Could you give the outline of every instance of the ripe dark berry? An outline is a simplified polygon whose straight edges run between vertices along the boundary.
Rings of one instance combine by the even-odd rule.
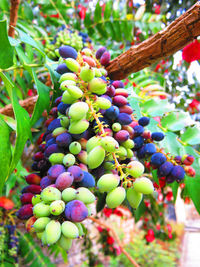
[[[32,216],[33,216],[33,211],[32,209],[33,205],[31,204],[27,204],[23,206],[17,211],[16,215],[19,219],[23,220],[27,220],[28,219]]]
[[[164,139],[165,135],[161,132],[154,132],[151,134],[151,138],[156,141],[160,141]]]
[[[96,58],[99,59],[100,59],[103,54],[106,50],[106,48],[104,47],[99,48],[96,52]]]
[[[150,120],[150,118],[146,117],[141,117],[138,121],[139,125],[143,126],[147,126],[149,124]]]
[[[174,166],[172,163],[167,161],[168,162],[163,163],[159,168],[158,171],[158,175],[161,177],[166,176],[170,174]]]
[[[163,154],[159,152],[154,154],[153,154],[151,158],[151,164],[156,167],[158,167],[166,161],[166,156]]]
[[[59,67],[56,68],[56,72],[60,74],[65,74],[63,73],[71,72],[67,67],[65,63],[63,63],[57,66]]]
[[[142,147],[144,143],[144,139],[140,136],[137,137],[133,139],[133,140],[135,144],[134,149],[135,150],[137,150],[141,148]]]
[[[131,116],[128,114],[124,113],[120,113],[117,118],[118,122],[122,125],[129,125],[132,121]]]
[[[133,128],[134,130],[135,137],[136,136],[138,136],[143,134],[144,130],[144,129],[141,125],[137,125]]]
[[[73,47],[69,46],[65,45],[67,46],[61,46],[59,49],[59,53],[61,57],[66,58],[71,58],[76,59],[78,54],[77,53],[77,52]]]
[[[175,180],[179,182],[184,179],[185,173],[185,172],[182,166],[174,166],[171,172],[171,176],[173,176]]]
[[[145,143],[144,150],[146,155],[151,155],[155,153],[156,153],[156,146],[154,144],[150,143],[146,144]]]

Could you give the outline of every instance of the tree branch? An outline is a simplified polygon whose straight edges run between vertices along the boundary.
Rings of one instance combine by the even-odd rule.
[[[124,248],[122,243],[117,234],[115,230],[105,223],[97,219],[92,217],[87,217],[91,220],[104,228],[109,229],[111,230],[109,231],[113,233],[112,234],[115,240],[118,244],[122,253],[127,257],[132,264],[132,265],[136,267],[140,267],[137,263],[131,256]]]
[[[29,114],[32,114],[35,104],[37,100],[38,96],[37,95],[32,97],[31,97],[24,100],[20,100],[19,103],[21,106],[27,110]],[[2,114],[12,117],[14,117],[14,114],[13,109],[11,104],[9,104],[2,108],[0,108],[0,114]]]
[[[10,18],[9,28],[8,35],[12,37],[13,39],[15,34],[15,29],[14,29],[17,23],[18,14],[18,10],[20,2],[20,0],[11,0]]]
[[[149,66],[153,63],[163,58],[171,55],[181,49],[189,43],[195,38],[200,35],[200,1],[199,1],[163,30],[154,35],[136,46],[132,46],[129,50],[120,55],[109,63],[109,64],[106,68],[108,72],[109,77],[114,80],[118,80],[123,79],[132,73],[137,72]]]

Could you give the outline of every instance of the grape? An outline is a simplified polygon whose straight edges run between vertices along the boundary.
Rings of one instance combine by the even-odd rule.
[[[75,224],[77,227],[79,231],[79,235],[80,237],[85,235],[84,234],[83,228],[81,224],[82,223],[75,223]]]
[[[51,214],[55,215],[56,216],[60,215],[64,210],[65,209],[65,205],[64,201],[60,200],[56,200],[54,201],[50,204],[50,208],[49,209]]]
[[[90,91],[99,95],[101,95],[105,93],[106,91],[106,83],[100,78],[93,78],[89,83],[88,87],[89,91]]]
[[[61,230],[63,235],[67,238],[74,239],[74,238],[78,238],[79,236],[79,231],[76,225],[73,223],[69,221],[66,221],[62,223]]]
[[[60,153],[58,152],[62,153],[63,152],[61,148],[57,146],[59,145],[56,144],[53,144],[49,145],[49,146],[45,148],[45,153],[44,151],[45,157],[47,157],[48,158],[51,154],[56,153]]]
[[[121,129],[121,125],[119,123],[116,123],[112,124],[112,130],[115,132],[119,132]]]
[[[133,189],[138,192],[144,194],[152,194],[154,190],[154,188],[153,184],[150,179],[149,179],[145,177],[141,177],[143,178],[138,178],[133,184]]]
[[[138,192],[132,188],[128,188],[127,190],[126,197],[127,195],[127,199],[129,203],[132,208],[137,209],[140,204],[142,200],[143,194]]]
[[[87,218],[88,216],[88,212],[87,208],[84,203],[78,200],[73,200],[69,202],[68,202],[65,208],[65,215],[67,219],[73,222],[80,222]]]
[[[63,63],[59,65],[58,65],[56,69],[56,72],[60,74],[68,73],[70,71],[66,65],[67,64]]]
[[[87,160],[88,165],[90,169],[94,169],[101,165],[105,157],[105,150],[100,146],[98,146],[94,148],[89,152]]]
[[[58,112],[63,115],[66,115],[66,111],[69,106],[69,104],[65,104],[61,102],[58,106],[57,109]]]
[[[82,48],[82,52],[81,50],[82,54],[83,54],[87,56],[91,56],[92,55],[92,51],[88,48],[84,48],[83,50]]]
[[[61,57],[66,58],[71,58],[76,59],[77,57],[77,52],[73,47],[69,46],[61,46],[59,49],[59,53]]]
[[[61,127],[60,120],[61,119],[54,119],[49,125],[47,129],[50,133],[51,132],[55,129],[59,127]]]
[[[180,181],[184,179],[185,173],[185,172],[182,166],[175,166],[172,168],[171,175],[171,176],[175,178],[177,181]]]
[[[130,139],[127,140],[121,144],[127,149],[131,149],[134,148],[134,141]]]
[[[41,195],[37,194],[33,196],[32,199],[32,204],[33,206],[41,202],[42,200]]]
[[[83,81],[88,82],[92,80],[95,76],[95,72],[94,69],[90,68],[86,66],[81,68],[80,76]]]
[[[110,85],[108,85],[107,88],[106,94],[111,97],[113,97],[115,94],[115,90],[114,86]]]
[[[107,52],[104,52],[100,59],[100,63],[104,66],[107,66],[109,63],[111,57],[109,52],[105,51]]]
[[[119,148],[116,152],[116,153],[119,157],[120,159],[124,160],[127,156],[127,151],[123,146],[119,146]]]
[[[86,145],[86,149],[88,153],[94,148],[100,145],[101,145],[101,138],[98,136],[94,136],[88,140]]]
[[[29,185],[23,189],[22,193],[26,193],[39,194],[40,193],[42,189],[41,190],[41,186],[32,184],[30,185]]]
[[[129,159],[133,157],[134,155],[133,151],[130,149],[126,148],[127,154],[126,158],[127,157]]]
[[[119,107],[121,107],[127,104],[128,103],[127,99],[123,96],[119,95],[115,96],[113,98],[113,104]]]
[[[102,109],[106,110],[110,108],[111,106],[111,102],[107,99],[103,97],[98,97],[95,103],[100,109]]]
[[[119,113],[118,117],[117,118],[118,122],[122,125],[127,125],[131,123],[132,121],[131,116],[129,114],[125,113]]]
[[[75,141],[71,143],[69,147],[69,151],[73,154],[75,155],[79,154],[81,150],[81,146],[80,143],[79,143]]]
[[[122,203],[124,200],[126,196],[126,192],[124,188],[122,187],[117,187],[107,194],[106,201],[107,206],[110,208],[115,208],[122,204]]]
[[[117,132],[114,137],[115,137],[116,141],[118,141],[120,143],[124,142],[128,140],[130,136],[128,131],[124,130],[121,130]]]
[[[150,143],[146,144],[145,143],[144,150],[145,154],[148,155],[148,156],[153,154],[156,153],[156,146],[154,144]]]
[[[166,162],[166,156],[163,154],[159,152],[154,154],[153,154],[151,158],[151,164],[154,166],[158,167],[164,163]]]
[[[84,175],[84,174],[81,168],[77,166],[73,165],[75,166],[70,166],[67,170],[67,172],[69,172],[73,175],[74,179],[74,182],[79,182],[83,179]]]
[[[71,97],[75,99],[78,99],[82,97],[83,95],[83,93],[81,89],[79,89],[79,87],[71,85],[67,87],[67,90]]]
[[[70,134],[68,133],[64,133],[60,134],[60,135],[56,137],[56,142],[59,147],[67,148],[70,144],[72,142],[72,138]]]
[[[134,150],[138,150],[139,149],[143,146],[144,142],[144,139],[140,136],[137,137],[133,139],[135,146],[134,145]]]
[[[89,122],[86,120],[81,120],[79,121],[74,121],[71,123],[70,124],[69,128],[69,132],[73,134],[80,134],[84,132],[88,129],[89,125]]]
[[[42,235],[41,236],[41,240],[43,245],[47,245],[47,242],[46,235],[45,231],[41,233]],[[38,232],[37,234],[39,234]]]
[[[136,136],[138,136],[143,134],[144,130],[143,126],[139,125],[137,125],[133,128],[134,130],[135,137]]]
[[[62,191],[62,199],[66,202],[68,202],[75,199],[76,197],[76,190],[73,188],[66,188],[66,189]]]
[[[81,151],[80,152],[77,156],[78,160],[83,163],[86,164],[87,164],[87,152],[83,150]]]
[[[100,59],[103,54],[106,50],[106,48],[104,47],[99,48],[96,52],[96,58],[99,59]]]
[[[35,221],[35,222],[33,226],[36,231],[39,232],[44,231],[46,226],[50,221],[51,219],[48,217],[41,217],[39,218]]]
[[[84,102],[79,102],[72,104],[70,107],[68,115],[69,115],[70,119],[75,120],[80,120],[84,118],[89,109],[88,104]]]
[[[151,135],[152,140],[159,141],[163,140],[164,138],[164,134],[161,132],[153,132]]]
[[[59,246],[63,248],[63,249],[68,251],[71,247],[72,245],[72,240],[64,237],[64,235],[61,235],[60,239],[58,241]]]
[[[107,136],[106,137],[102,137],[101,142],[101,146],[108,152],[115,152],[115,150],[119,148],[119,144],[118,143],[113,137]]]
[[[116,106],[111,106],[107,111],[106,109],[106,114],[105,112],[106,117],[112,120],[115,120],[119,115],[119,108]]]
[[[111,174],[106,174],[100,177],[100,178],[97,183],[97,186],[100,192],[108,192],[112,190],[118,186],[120,179],[120,177],[116,175],[109,173]]]
[[[72,58],[66,58],[64,61],[68,69],[76,73],[79,71],[80,67],[79,63],[74,59]]]
[[[42,190],[41,195],[43,201],[48,203],[49,202],[56,200],[60,200],[61,198],[61,193],[57,188],[51,187],[49,186]]]
[[[158,170],[158,175],[162,177],[162,176],[166,176],[169,175],[172,170],[174,166],[171,162],[166,162],[161,165],[160,166]]]
[[[36,155],[33,156],[33,160],[38,161],[42,160],[43,158],[44,160],[44,155],[41,151],[34,154]]]
[[[48,217],[50,214],[49,205],[44,204],[44,203],[41,202],[37,204],[33,207],[33,213],[37,218],[42,217]]]
[[[91,193],[91,191],[86,188],[82,187],[79,187],[77,190],[77,192],[76,199],[81,201],[85,204],[90,204],[94,202],[95,201],[95,197],[93,193]]]
[[[133,109],[128,105],[123,105],[125,106],[120,106],[119,109],[120,113],[126,113],[130,115],[133,113]]]
[[[35,196],[31,193],[25,193],[21,195],[20,200],[22,204],[22,205],[32,203],[32,197]]]
[[[69,167],[75,164],[76,160],[75,156],[72,154],[66,154],[63,159],[63,164],[67,167]]]
[[[83,55],[85,56],[82,57],[84,62],[85,62],[91,67],[96,67],[96,63],[94,59],[88,56]]]
[[[76,98],[72,97],[70,93],[66,90],[63,94],[62,97],[62,102],[64,102],[66,104],[71,104],[75,102],[76,100]]]
[[[188,166],[192,165],[195,159],[196,158],[192,155],[189,155],[187,154],[183,156],[182,159],[183,164],[187,165]]]
[[[52,135],[54,138],[60,135],[61,134],[66,132],[66,129],[63,127],[59,127],[55,129],[54,130],[52,133]]]
[[[55,164],[61,164],[63,162],[64,154],[62,153],[54,153],[49,156],[49,160],[53,166],[54,163]]]
[[[124,86],[123,82],[119,80],[117,80],[112,83],[112,84],[116,89],[119,88],[123,88]]]
[[[166,180],[165,180],[167,184],[173,183],[176,179],[175,177],[170,174],[166,176]]]
[[[66,80],[70,80],[76,82],[77,78],[76,74],[72,73],[68,72],[70,73],[66,73],[62,74],[59,80],[60,85],[62,82]]]
[[[126,172],[132,176],[132,177],[137,178],[143,174],[144,172],[144,168],[143,164],[138,161],[130,161],[132,162],[128,163],[127,167]]]
[[[33,225],[37,219],[38,218],[36,218],[33,216],[31,217],[27,220],[25,224],[25,229],[26,227],[27,232],[32,233],[34,233],[35,232],[33,226]]]
[[[59,222],[54,220],[51,220],[46,226],[45,230],[46,240],[47,244],[50,245],[55,244],[59,239],[61,235],[61,226]]]
[[[33,208],[32,204],[27,204],[23,205],[17,212],[16,215],[18,218],[22,220],[26,220],[33,216],[33,213],[32,206]]]
[[[148,117],[141,117],[138,121],[139,125],[143,126],[147,126],[149,124],[150,120]]]
[[[90,188],[91,187],[95,187],[95,180],[93,176],[88,172],[87,171],[83,171],[84,175],[84,176],[82,180],[79,184],[79,186]]]
[[[58,176],[62,173],[65,172],[65,169],[63,165],[58,164],[53,166],[48,170],[47,175],[50,180],[55,181]]]
[[[56,187],[57,188],[61,191],[62,191],[66,188],[70,187],[72,184],[74,180],[74,176],[69,172],[64,172],[60,174],[57,178],[55,183]]]

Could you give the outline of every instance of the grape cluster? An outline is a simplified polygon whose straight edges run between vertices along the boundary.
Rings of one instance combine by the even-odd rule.
[[[62,45],[68,45],[74,48],[78,51],[80,51],[84,46],[88,46],[91,41],[87,34],[86,33],[74,31],[74,32],[68,29],[64,26],[64,28],[63,26],[55,37],[53,41],[50,42],[47,38],[45,45],[45,52],[49,58],[55,60],[59,58],[58,48]]]
[[[143,127],[149,124],[149,118],[143,117],[137,122],[133,115],[133,110],[128,102],[128,93],[124,88],[123,82],[110,80],[105,69],[102,65],[108,65],[110,58],[110,54],[104,47],[97,50],[96,55],[89,49],[85,48],[78,54],[74,48],[67,46],[60,46],[59,53],[62,58],[62,72],[57,71],[62,74],[59,81],[62,95],[55,100],[55,106],[51,109],[49,118],[44,125],[48,128],[42,137],[42,141],[39,147],[40,151],[34,154],[32,168],[35,172],[26,177],[27,186],[23,189],[21,198],[22,206],[17,214],[20,219],[29,219],[25,227],[30,231],[35,231],[44,244],[50,245],[56,243],[66,249],[70,248],[71,240],[84,234],[81,222],[91,214],[89,205],[95,202],[95,196],[90,190],[97,190],[101,193],[106,193],[106,203],[109,208],[115,208],[121,204],[127,199],[131,207],[137,208],[141,201],[144,194],[152,194],[154,190],[153,182],[144,175],[145,166],[135,158],[135,153],[140,159],[144,149],[144,157],[151,157],[151,164],[156,167],[162,166],[167,160],[166,156],[157,150],[156,146],[150,142],[164,139],[163,133],[152,133],[150,137]]]

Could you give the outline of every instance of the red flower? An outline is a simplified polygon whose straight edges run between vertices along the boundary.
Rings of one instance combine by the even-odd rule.
[[[103,228],[99,226],[97,226],[97,229],[100,233],[103,232]]]
[[[144,218],[144,221],[147,222],[150,220],[148,218]]]
[[[112,209],[108,208],[104,208],[103,210],[103,214],[107,217],[111,217],[110,216],[112,213]]]
[[[155,236],[154,235],[154,231],[152,229],[148,229],[147,235]]]
[[[162,179],[159,179],[159,184],[162,189],[165,185],[166,183],[166,181]]]
[[[109,244],[110,245],[114,244],[115,241],[113,237],[109,236],[108,236],[106,241],[108,245]]]
[[[199,112],[200,110],[200,102],[198,100],[194,99],[193,99],[191,103],[189,104],[188,109],[190,113],[194,114],[195,112]]]
[[[173,235],[172,237],[172,233],[169,233],[168,236],[169,239],[172,239]]]
[[[172,201],[173,197],[173,195],[172,191],[171,191],[167,193],[166,196],[166,200],[168,201]]]
[[[198,40],[194,40],[193,42],[189,44],[185,47],[183,48],[182,55],[183,60],[184,60],[189,63],[194,62],[192,61],[199,60],[200,58],[200,42],[199,44]]]
[[[115,209],[113,212],[113,214],[118,215],[116,216],[122,217],[123,215],[123,214],[119,209]]]
[[[156,228],[159,232],[161,228],[160,224],[157,224],[156,227]]]
[[[172,231],[172,228],[170,224],[167,224],[167,228],[169,233],[173,232]]]
[[[29,89],[27,94],[29,95],[27,96],[33,96],[33,90],[31,89]]]
[[[160,13],[160,5],[155,5],[155,14],[159,15]]]
[[[87,8],[80,4],[78,6],[79,12],[80,13],[78,13],[80,18],[82,19],[80,20],[84,20],[86,15]]]
[[[59,13],[55,14],[50,15],[50,17],[55,18],[59,18]]]
[[[9,199],[4,196],[2,197],[0,197],[0,207],[5,208],[3,209],[9,210],[13,208],[14,206],[14,205],[13,201]]]
[[[155,240],[155,236],[146,235],[145,238],[148,243],[149,241],[149,243],[154,241]]]

